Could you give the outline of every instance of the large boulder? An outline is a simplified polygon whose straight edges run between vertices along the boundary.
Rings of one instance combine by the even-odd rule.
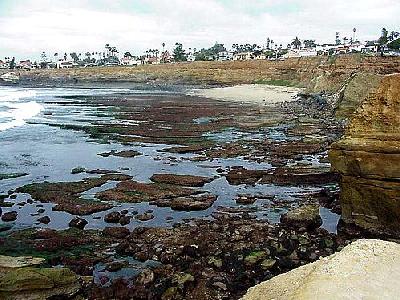
[[[52,297],[59,299],[67,299],[72,295],[76,294],[80,289],[79,277],[73,272],[66,268],[35,268],[45,260],[41,258],[0,256],[0,299],[8,299],[12,300],[17,299],[31,300],[42,299],[48,299]]]
[[[342,175],[341,186],[341,203],[343,220],[348,223],[354,223],[366,229],[376,232],[400,236],[400,93],[400,74],[382,76],[379,87],[364,100],[362,104],[353,115],[344,137],[339,141],[333,144],[329,153],[329,157],[333,169]]]
[[[359,240],[347,246],[341,251],[328,257],[319,260],[313,263],[302,266],[287,273],[279,275],[250,289],[242,300],[264,300],[273,299],[277,300],[318,299],[398,299],[400,288],[398,284],[400,280],[400,245],[396,243],[378,240]]]

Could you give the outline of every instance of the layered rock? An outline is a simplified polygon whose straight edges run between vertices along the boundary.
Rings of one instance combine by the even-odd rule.
[[[399,274],[400,268],[400,246],[396,243],[377,240],[359,240],[347,246],[343,250],[328,257],[319,260],[313,263],[302,266],[287,273],[277,276],[250,289],[242,300],[265,300],[272,299],[279,300],[302,299],[397,299],[400,292],[398,284],[400,278]]]
[[[370,230],[392,235],[400,236],[400,73],[382,77],[379,85],[363,102],[353,116],[343,138],[331,146],[329,156],[333,169],[342,175],[341,186],[341,196],[342,216],[345,222],[351,222]]]

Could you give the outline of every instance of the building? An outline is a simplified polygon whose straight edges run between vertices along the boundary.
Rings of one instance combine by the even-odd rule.
[[[246,52],[242,52],[236,53],[233,55],[233,59],[234,61],[238,61],[251,60],[252,58],[252,52],[248,51]]]
[[[59,60],[58,62],[57,60],[56,67],[58,69],[72,68],[74,67],[74,63],[73,61],[63,60]]]
[[[30,60],[23,60],[22,62],[21,60],[17,66],[17,68],[23,69],[26,70],[31,70],[33,68],[32,64]]]
[[[1,60],[0,61],[0,69],[8,69],[9,67],[9,63],[5,62]]]
[[[316,48],[307,48],[305,49],[291,49],[282,57],[287,58],[293,58],[308,57],[317,56],[318,53]]]
[[[122,65],[127,66],[136,66],[141,64],[141,61],[136,58],[137,57],[124,57],[120,60]]]
[[[222,51],[218,53],[217,60],[220,61],[226,61],[233,60],[234,55],[233,52],[229,51]]]

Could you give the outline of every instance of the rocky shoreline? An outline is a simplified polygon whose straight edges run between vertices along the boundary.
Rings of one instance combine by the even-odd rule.
[[[323,76],[313,81],[315,93],[302,93],[297,100],[262,106],[252,103],[230,102],[188,95],[183,92],[99,95],[93,96],[63,96],[47,104],[93,108],[107,118],[91,120],[84,124],[68,124],[57,122],[32,122],[32,125],[43,125],[86,134],[93,143],[125,146],[93,154],[104,160],[122,160],[118,169],[91,168],[81,165],[67,171],[77,179],[64,182],[32,182],[0,196],[3,209],[0,233],[0,284],[0,296],[11,299],[23,299],[29,293],[37,299],[239,299],[252,286],[275,276],[333,254],[357,239],[374,237],[389,238],[381,232],[369,232],[349,222],[340,222],[327,231],[323,211],[339,217],[343,208],[339,202],[339,174],[330,169],[328,151],[343,135],[349,116],[361,101],[354,100],[366,80],[345,73],[346,81],[329,74],[334,93],[323,91]],[[130,170],[133,161],[147,162],[141,159],[162,163],[169,167],[195,165],[208,171],[202,174],[151,171],[146,180],[137,180]],[[12,226],[20,221],[20,207],[33,207],[32,217],[37,218],[36,228],[20,229]],[[70,229],[56,230],[52,228],[54,218],[49,211],[62,213]],[[41,262],[22,266],[17,264],[10,274],[9,262],[22,261],[22,257],[37,257]],[[169,213],[162,214],[163,226],[148,226],[149,222],[160,218],[157,211],[164,209]],[[202,212],[201,217],[176,218],[177,212]],[[148,154],[144,149],[155,146],[157,150]],[[46,280],[28,281],[31,276]],[[139,211],[136,205],[149,205]],[[284,189],[280,195],[275,192],[278,188]],[[390,72],[391,66],[381,72]],[[228,187],[236,192],[224,191]],[[9,175],[3,180],[13,180]],[[145,170],[138,169],[136,175]],[[66,288],[55,289],[58,285]]]

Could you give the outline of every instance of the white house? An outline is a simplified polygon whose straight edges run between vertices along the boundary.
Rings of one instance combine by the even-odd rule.
[[[139,60],[135,57],[123,57],[122,59],[121,57],[121,61],[120,59],[122,65],[127,66],[136,66],[141,64],[141,61]]]
[[[293,58],[308,57],[317,56],[317,52],[316,48],[307,48],[305,49],[290,49],[284,56],[284,58]]]
[[[57,69],[72,68],[74,67],[74,62],[72,61],[64,60],[60,59],[62,60],[57,61],[56,66]]]
[[[222,51],[218,53],[218,55],[217,60],[220,61],[224,61],[233,60],[234,55],[233,52],[229,51]]]
[[[234,61],[238,61],[251,60],[252,58],[252,52],[248,51],[246,52],[242,52],[236,53],[233,55],[233,59]]]

